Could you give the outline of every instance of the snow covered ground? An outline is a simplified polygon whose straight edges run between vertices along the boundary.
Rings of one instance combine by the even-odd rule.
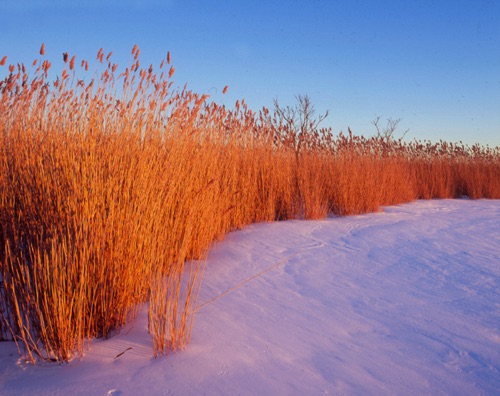
[[[253,225],[231,234],[210,252],[198,303],[198,307],[241,283],[239,287],[197,310],[191,343],[186,350],[153,360],[145,312],[112,339],[93,341],[84,358],[61,366],[46,364],[33,366],[23,363],[11,342],[0,343],[0,395],[310,395],[333,394],[461,395],[500,394],[500,201],[434,200],[416,202],[388,208],[379,213],[317,221],[292,221]],[[242,283],[260,272],[261,276]]]

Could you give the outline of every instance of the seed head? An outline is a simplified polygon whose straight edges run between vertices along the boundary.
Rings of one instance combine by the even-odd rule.
[[[171,67],[169,71],[168,78],[170,78],[174,75],[175,71],[175,68],[173,67]]]

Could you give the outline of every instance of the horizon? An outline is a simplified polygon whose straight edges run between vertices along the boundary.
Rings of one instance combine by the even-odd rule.
[[[157,66],[170,50],[176,71],[173,81],[175,86],[187,85],[193,92],[210,94],[212,100],[232,109],[237,99],[244,99],[255,112],[264,106],[272,108],[274,98],[283,106],[294,105],[296,95],[309,95],[319,115],[328,110],[330,115],[322,124],[336,134],[349,128],[356,134],[368,136],[376,134],[372,121],[380,117],[382,126],[388,118],[401,119],[398,137],[408,130],[405,140],[441,140],[500,147],[500,28],[500,1],[459,2],[385,2],[382,7],[375,2],[357,1],[348,3],[298,0],[288,3],[286,10],[281,2],[267,1],[257,7],[254,3],[175,1],[103,1],[75,2],[30,0],[0,5],[0,12],[8,16],[0,29],[5,44],[0,49],[0,58],[8,55],[7,64],[22,62],[28,65],[37,57],[42,42],[46,47],[46,58],[62,68],[62,52],[88,60],[92,68],[98,49],[104,48],[105,53],[113,52],[113,60],[122,70],[131,63],[130,51],[136,43],[141,50],[141,64]],[[222,90],[227,84],[230,90],[223,97]],[[2,80],[8,71],[0,68]]]

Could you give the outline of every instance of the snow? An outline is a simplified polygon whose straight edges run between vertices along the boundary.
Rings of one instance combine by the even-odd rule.
[[[147,333],[146,309],[142,309],[137,319],[109,340],[93,340],[83,358],[63,365],[41,364],[34,366],[24,363],[12,342],[0,343],[0,395],[319,395],[386,394],[409,395],[438,394],[461,395],[500,394],[500,200],[431,200],[389,207],[378,213],[316,221],[291,221],[252,225],[230,234],[210,252],[199,297],[191,342],[185,350],[157,359],[152,358],[151,338]]]

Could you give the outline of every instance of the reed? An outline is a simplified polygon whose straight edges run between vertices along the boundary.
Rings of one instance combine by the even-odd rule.
[[[63,71],[54,79],[50,79],[51,63],[44,58],[45,45],[30,69],[22,64],[8,66],[0,87],[0,338],[14,340],[27,360],[67,361],[83,353],[86,341],[94,337],[107,337],[134,317],[140,303],[149,302],[149,325],[155,357],[185,347],[189,340],[192,323],[192,308],[200,283],[204,258],[210,245],[235,229],[254,222],[304,218],[322,218],[331,213],[345,215],[376,211],[382,206],[423,198],[500,198],[500,149],[441,142],[405,142],[386,136],[367,138],[351,134],[334,136],[330,129],[321,129],[314,120],[298,128],[291,113],[263,109],[256,113],[240,100],[232,110],[208,101],[208,96],[173,87],[171,79],[175,71],[169,53],[158,69],[140,67],[140,50],[136,45],[132,51],[132,66],[121,70],[101,48],[96,57],[98,73],[88,74],[89,62],[64,53],[62,59]],[[1,58],[0,66],[6,65],[7,57]]]

